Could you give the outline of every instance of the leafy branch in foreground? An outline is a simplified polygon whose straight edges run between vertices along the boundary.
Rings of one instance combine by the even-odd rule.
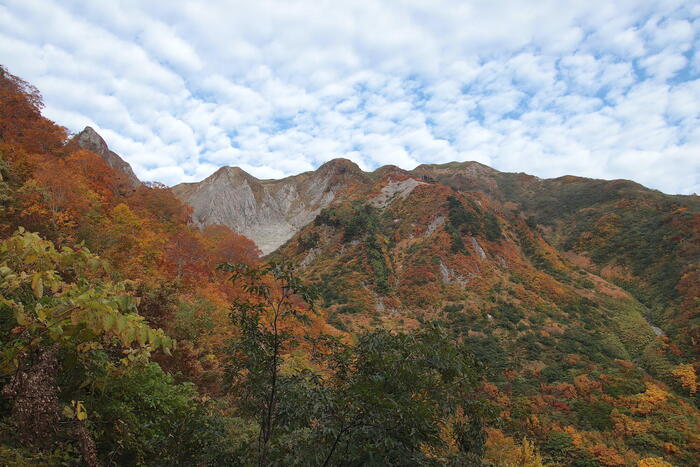
[[[94,444],[85,428],[88,413],[81,400],[67,398],[67,388],[58,389],[57,378],[60,372],[74,371],[67,364],[76,368],[88,361],[92,352],[123,350],[129,353],[123,362],[147,359],[152,350],[159,349],[169,352],[175,343],[160,330],[151,329],[136,311],[136,300],[127,293],[127,284],[112,282],[106,278],[104,262],[84,248],[55,248],[53,243],[20,228],[13,236],[0,242],[0,324],[5,332],[0,348],[0,370],[4,385],[2,393],[11,400],[12,421],[18,436],[28,445],[51,445],[62,414],[74,422],[76,435],[80,440],[84,462],[92,466],[96,461]],[[81,388],[91,383],[83,381]],[[81,394],[80,387],[74,393]]]

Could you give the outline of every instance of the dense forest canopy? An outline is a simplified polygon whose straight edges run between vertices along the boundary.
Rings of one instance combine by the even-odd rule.
[[[398,186],[417,175],[392,169],[344,181],[345,188],[335,201],[277,251],[263,258],[254,242],[222,225],[194,226],[191,209],[162,184],[135,184],[98,154],[80,147],[63,128],[41,116],[41,95],[29,84],[0,67],[0,462],[5,465],[522,465],[693,465],[700,454],[698,398],[698,201],[651,194],[633,185],[590,187],[584,179],[537,182],[502,174],[486,188],[428,167],[406,191],[385,200],[386,185]]]

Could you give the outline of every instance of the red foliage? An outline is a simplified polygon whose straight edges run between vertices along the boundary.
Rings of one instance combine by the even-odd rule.
[[[0,65],[0,128],[0,140],[18,144],[27,152],[38,153],[64,154],[64,145],[67,135],[66,129],[42,117],[41,112],[43,105],[39,91],[33,86],[8,72],[6,68]]]

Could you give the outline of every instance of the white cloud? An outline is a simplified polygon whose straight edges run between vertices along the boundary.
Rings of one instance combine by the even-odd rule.
[[[221,165],[237,165],[262,178],[280,177],[314,168],[332,157],[348,157],[368,171],[386,163],[411,168],[420,163],[474,159],[502,170],[522,171],[545,177],[572,174],[605,178],[629,178],[672,193],[700,192],[700,53],[700,8],[682,0],[558,1],[427,2],[358,0],[354,2],[262,0],[258,2],[211,0],[204,7],[193,2],[139,1],[87,2],[76,0],[6,0],[0,7],[0,57],[9,70],[38,86],[45,96],[47,116],[77,132],[87,123],[99,130],[114,150],[124,156],[141,178],[172,183],[202,179]]]

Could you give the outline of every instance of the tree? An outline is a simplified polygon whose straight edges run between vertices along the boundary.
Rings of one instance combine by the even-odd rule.
[[[186,229],[183,229],[172,236],[165,248],[165,258],[169,265],[174,269],[175,275],[178,280],[195,277],[204,274],[203,268],[206,255],[204,248],[197,235],[193,232]]]
[[[190,206],[184,204],[178,199],[168,187],[160,183],[151,182],[142,184],[138,187],[135,192],[128,200],[131,207],[146,217],[150,217],[159,221],[171,231],[190,222],[192,210]]]
[[[261,253],[253,241],[242,235],[236,233],[226,226],[214,224],[207,226],[203,229],[202,234],[207,251],[208,260],[212,269],[222,263],[229,263],[233,264],[240,263],[253,264],[258,261]]]
[[[675,367],[672,371],[672,375],[676,377],[679,381],[682,387],[683,387],[689,391],[690,395],[694,395],[697,391],[698,387],[698,383],[696,374],[694,366],[691,364],[683,364]]]
[[[478,461],[484,450],[484,406],[475,393],[481,381],[481,369],[465,343],[451,341],[443,330],[435,326],[414,333],[396,333],[380,330],[360,335],[356,344],[351,345],[329,336],[303,332],[309,319],[308,311],[317,295],[299,281],[292,266],[287,263],[273,263],[264,266],[228,265],[222,267],[232,273],[232,280],[241,283],[251,297],[234,303],[232,316],[240,332],[228,348],[227,378],[231,394],[237,396],[237,406],[241,414],[252,417],[260,427],[257,446],[252,448],[254,461],[259,465],[280,464],[319,465],[409,464],[416,465]]]
[[[232,341],[228,351],[229,357],[226,373],[229,387],[233,393],[239,394],[241,406],[244,412],[252,415],[259,425],[257,459],[259,466],[269,465],[269,450],[281,415],[279,410],[280,368],[283,353],[289,351],[293,344],[294,328],[308,321],[306,312],[313,307],[316,296],[315,291],[301,282],[291,264],[286,262],[273,262],[259,266],[252,266],[244,263],[221,265],[223,270],[231,273],[230,280],[235,283],[240,282],[248,296],[235,301],[232,306],[232,317],[240,332],[240,336]]]
[[[336,341],[325,355],[316,360],[318,371],[309,370],[306,377],[308,392],[305,403],[294,401],[295,406],[302,407],[311,433],[308,444],[301,443],[294,454],[313,458],[309,464],[328,465],[418,465],[478,463],[484,452],[485,436],[483,429],[485,407],[475,392],[482,380],[481,367],[476,361],[465,343],[452,341],[440,327],[430,324],[423,330],[405,333],[395,333],[385,330],[372,331],[359,336],[356,345],[346,345]]]
[[[62,154],[67,133],[65,128],[59,126],[41,116],[41,110],[43,106],[42,98],[38,89],[16,76],[9,73],[5,67],[0,65],[0,140],[15,143],[32,153],[51,153]]]

